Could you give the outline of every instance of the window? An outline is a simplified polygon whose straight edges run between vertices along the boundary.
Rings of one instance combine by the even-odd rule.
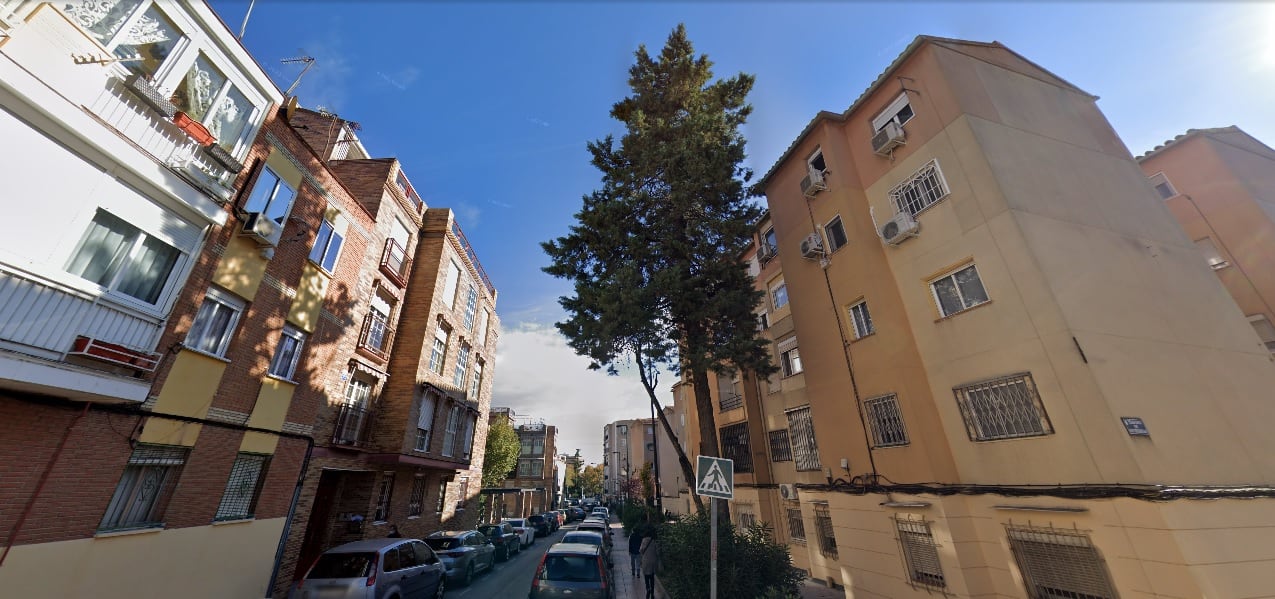
[[[103,287],[106,292],[119,293],[152,305],[158,303],[182,255],[176,248],[144,232],[111,213],[99,208],[66,267],[66,271]]]
[[[787,518],[789,536],[790,540],[804,544],[805,540],[804,522],[802,512],[800,508],[789,507],[785,509]]]
[[[132,452],[98,530],[104,531],[134,528],[162,527],[166,507],[189,452],[185,447],[139,444]]]
[[[884,396],[870,399],[864,402],[865,410],[869,421],[874,447],[885,447],[907,445],[909,441],[895,393]]]
[[[346,386],[344,396],[346,405],[357,408],[364,409],[368,406],[372,385],[367,379],[351,376]]]
[[[1275,326],[1264,316],[1266,315],[1260,315],[1249,316],[1248,320],[1255,330],[1267,349],[1275,353]]]
[[[444,456],[450,457],[454,456],[454,448],[456,441],[456,437],[460,423],[460,418],[461,406],[457,404],[453,404],[449,410],[448,417],[445,429],[442,452]]]
[[[524,459],[519,461],[518,466],[518,477],[525,478],[543,478],[544,459]]]
[[[464,434],[461,438],[461,457],[464,459],[470,459],[472,452],[473,437],[476,424],[476,416],[470,415],[465,422]]]
[[[469,400],[474,402],[478,402],[480,396],[484,364],[483,359],[476,359],[474,366],[474,371],[470,381],[468,396]]]
[[[780,355],[780,362],[782,377],[788,377],[803,372],[796,336],[781,340],[777,345],[778,351]]]
[[[769,320],[769,316],[767,312],[764,311],[758,314],[759,330],[763,331],[769,328],[770,325]]]
[[[545,440],[543,436],[522,436],[520,446],[520,455],[525,456],[542,456],[544,453],[544,448]]]
[[[786,415],[789,427],[789,437],[791,441],[796,467],[798,471],[820,470],[821,466],[811,417],[810,408],[807,406],[787,411]]]
[[[907,212],[914,216],[918,214],[947,196],[949,192],[936,160],[932,160],[917,171],[907,179],[897,185],[888,192],[897,212]]]
[[[1011,549],[1029,595],[1033,599],[1115,599],[1117,595],[1104,561],[1087,534],[1077,531],[1068,531],[1046,528],[1008,527],[1007,532]]]
[[[416,474],[413,479],[413,485],[409,497],[407,515],[409,518],[418,517],[423,513],[423,504],[425,492],[426,478],[423,474]]]
[[[1166,200],[1172,198],[1178,194],[1176,190],[1168,180],[1166,176],[1161,172],[1149,177],[1149,181],[1161,198]]]
[[[770,292],[773,309],[777,311],[786,306],[789,302],[785,281],[781,279],[770,286]]]
[[[1204,257],[1209,266],[1214,270],[1219,270],[1229,266],[1229,262],[1224,259],[1211,239],[1206,237],[1198,240],[1194,242],[1198,249]]]
[[[285,325],[269,369],[269,374],[283,379],[292,380],[299,362],[306,337],[305,333],[291,325]]]
[[[989,301],[989,299],[975,265],[971,264],[933,281],[929,284],[940,313],[944,317],[952,315]]]
[[[761,234],[761,242],[764,247],[760,249],[760,253],[765,255],[764,260],[777,254],[777,239],[776,234],[773,228],[768,228]]]
[[[828,504],[826,503],[814,503],[815,519],[818,536],[820,551],[824,557],[837,558],[837,546]]]
[[[847,310],[855,339],[860,339],[876,332],[875,330],[871,316],[865,300],[857,303],[851,306]]]
[[[897,98],[872,120],[873,132],[879,131],[886,126],[887,123],[894,122],[901,126],[911,120],[914,115],[906,91]]]
[[[447,479],[440,479],[438,490],[438,496],[436,506],[436,513],[442,513],[444,509],[445,505],[447,486]]]
[[[476,336],[476,345],[481,348],[486,347],[487,340],[490,311],[486,309],[480,310]]]
[[[326,272],[333,273],[343,242],[343,236],[334,229],[334,224],[325,219],[320,224],[320,225],[314,246],[309,256],[309,260],[318,265]]]
[[[449,309],[454,306],[455,298],[458,288],[460,272],[460,268],[455,260],[450,260],[448,265],[442,299]]]
[[[417,434],[416,439],[415,450],[425,452],[429,451],[429,445],[435,414],[437,400],[435,394],[427,391],[422,397],[418,413]]]
[[[218,356],[224,356],[244,306],[242,301],[228,293],[215,288],[209,288],[206,298],[201,306],[187,335],[185,345],[195,350]]]
[[[458,508],[462,508],[464,503],[468,498],[468,491],[469,477],[460,477],[458,480]],[[483,545],[483,537],[476,535],[474,536],[477,545]]]
[[[394,483],[395,472],[384,472],[379,487],[373,519],[374,522],[386,522],[390,516],[391,501]]]
[[[446,324],[440,321],[438,325],[432,346],[429,367],[431,371],[441,375],[443,372],[445,361],[445,357],[449,341],[451,330]]]
[[[829,252],[834,252],[840,248],[847,244],[848,240],[840,216],[836,216],[824,226],[824,232],[829,248]]]
[[[266,470],[271,456],[246,453],[239,453],[234,463],[215,517],[216,520],[248,519],[254,516],[257,500],[264,485]]]
[[[771,458],[772,462],[779,462],[792,461],[793,457],[787,429],[780,429],[782,430],[769,431],[768,435]]]
[[[738,473],[752,472],[751,453],[749,445],[749,437],[746,423],[739,423],[720,428],[720,434],[722,457],[734,460],[734,471]]]
[[[752,510],[754,509],[752,505],[740,504],[736,503],[737,515],[737,519],[740,528],[750,528],[757,525],[757,521],[755,513]]]
[[[827,169],[826,163],[823,155],[821,149],[816,149],[812,155],[807,160],[809,170],[822,173],[826,171]]]
[[[1053,430],[1030,374],[1024,373],[954,388],[954,392],[971,440],[976,441],[1039,436],[1052,434]]]
[[[174,89],[171,99],[178,109],[203,124],[223,148],[230,150],[235,147],[254,110],[253,105],[243,93],[228,81],[227,77],[208,60],[203,54],[199,53],[185,75]]]
[[[67,3],[63,9],[72,19],[87,30],[118,57],[128,70],[150,78],[156,74],[165,60],[174,50],[183,36],[171,20],[152,3],[139,0],[104,0],[99,2]]]
[[[244,205],[244,211],[250,213],[260,213],[278,225],[282,226],[290,210],[295,194],[295,190],[268,166],[263,166],[260,171],[248,198]]]
[[[360,346],[369,349],[375,354],[386,357],[390,348],[390,333],[388,311],[388,306],[374,298],[373,303],[369,308],[360,341]]]
[[[472,332],[475,321],[478,295],[477,286],[472,282],[467,286],[465,312],[463,321],[465,329]]]
[[[895,523],[909,581],[915,584],[935,588],[945,588],[946,586],[936,546],[928,523],[920,521],[896,519]]]
[[[457,389],[464,390],[469,366],[469,360],[471,348],[469,344],[462,342],[459,349],[457,361],[454,372],[453,379],[453,384]]]

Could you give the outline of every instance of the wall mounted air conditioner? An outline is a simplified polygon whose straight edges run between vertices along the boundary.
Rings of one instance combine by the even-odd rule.
[[[801,243],[800,248],[803,258],[814,259],[823,256],[824,252],[822,237],[817,233],[812,233],[805,238]]]
[[[244,215],[243,224],[240,235],[250,237],[260,245],[275,246],[278,232],[278,225],[262,213],[256,212],[249,212]]]
[[[778,485],[781,498],[790,501],[798,501],[798,492],[795,484],[780,484]]]
[[[900,212],[893,217],[884,225],[880,228],[880,234],[884,242],[891,245],[899,245],[903,241],[918,234],[920,229],[919,224],[909,212]]]
[[[757,255],[760,263],[764,263],[774,257],[775,253],[776,253],[775,248],[765,241],[764,240],[760,242]]]
[[[890,121],[879,131],[873,136],[872,141],[873,152],[878,155],[888,157],[896,147],[905,144],[905,134],[903,128],[894,121]]]
[[[808,199],[813,199],[819,191],[827,190],[824,172],[814,168],[810,168],[807,176],[803,178],[800,185],[803,196]]]

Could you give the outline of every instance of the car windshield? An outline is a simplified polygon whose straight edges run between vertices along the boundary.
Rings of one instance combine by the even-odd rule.
[[[594,545],[598,545],[602,544],[602,539],[600,536],[593,534],[573,534],[569,533],[563,537],[561,543],[581,543]]]
[[[531,516],[528,520],[534,523],[539,522],[543,522],[544,520],[543,516],[536,515],[535,516]]]
[[[524,520],[520,519],[514,520],[508,520],[507,523],[514,527],[525,527]]]
[[[375,562],[375,553],[325,553],[320,557],[307,575],[306,579],[329,579],[364,578],[369,575],[371,567]]]
[[[425,543],[435,550],[449,550],[461,546],[461,540],[454,538],[431,538],[425,539]]]
[[[485,535],[489,537],[495,536],[499,536],[504,533],[502,527],[498,526],[490,525],[485,526],[480,526],[477,530]]]
[[[600,580],[600,570],[595,557],[579,555],[547,555],[540,576],[540,580],[572,582],[596,582]]]

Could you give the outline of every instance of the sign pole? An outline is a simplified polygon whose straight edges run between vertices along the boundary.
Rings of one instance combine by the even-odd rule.
[[[709,599],[717,599],[717,572],[718,550],[718,511],[716,507],[717,498],[710,497],[711,524],[710,559],[710,592]]]

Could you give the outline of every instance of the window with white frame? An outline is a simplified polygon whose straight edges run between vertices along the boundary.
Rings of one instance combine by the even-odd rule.
[[[337,231],[335,224],[324,218],[320,224],[319,230],[313,247],[308,259],[329,273],[333,273],[343,244],[343,234]]]
[[[437,403],[437,398],[435,392],[427,390],[422,396],[418,412],[417,432],[416,437],[415,450],[425,452],[429,451],[429,445],[434,422]]]
[[[795,336],[782,340],[777,344],[780,360],[781,372],[784,377],[789,377],[800,373],[803,371],[797,344],[797,338]]]
[[[785,415],[788,421],[789,435],[795,464],[797,471],[806,471],[819,470],[821,466],[809,405],[786,411]]]
[[[301,357],[306,335],[303,331],[289,324],[284,327],[275,353],[269,368],[269,374],[283,379],[292,380]]]
[[[931,160],[906,179],[890,190],[888,194],[897,212],[906,212],[914,216],[943,199],[950,193],[940,169],[937,160]]]
[[[444,369],[445,359],[446,354],[451,332],[451,328],[440,320],[437,327],[432,345],[429,366],[430,370],[441,375]]]
[[[174,88],[171,100],[177,108],[205,126],[223,148],[233,151],[255,108],[244,93],[233,84],[203,53],[199,53],[185,75]]]
[[[231,294],[214,287],[210,287],[189,331],[184,344],[192,349],[216,356],[224,357],[240,317],[245,307],[244,302]]]
[[[859,339],[875,333],[873,322],[865,299],[850,306],[847,311],[853,334],[855,339]]]
[[[378,490],[377,499],[373,516],[373,521],[377,523],[383,523],[388,521],[391,513],[391,505],[395,474],[394,472],[383,472]]]
[[[413,478],[413,485],[409,497],[407,516],[409,518],[419,517],[423,511],[423,504],[425,496],[426,478],[424,474],[416,474]]]
[[[963,311],[978,305],[988,302],[989,298],[974,264],[969,264],[930,282],[932,293],[941,316],[946,317]]]
[[[540,478],[543,476],[544,464],[544,459],[519,459],[517,476],[525,478]]]
[[[441,478],[439,482],[437,502],[436,503],[436,513],[442,513],[445,507],[448,482],[447,478]]]
[[[909,441],[899,405],[895,393],[863,401],[870,427],[874,447],[886,447],[907,445]]]
[[[475,323],[478,295],[477,286],[471,281],[467,287],[466,295],[465,310],[463,321],[465,330],[472,332]]]
[[[829,252],[834,252],[847,244],[848,240],[840,215],[836,216],[823,227],[824,234],[828,244]]]
[[[894,100],[872,120],[873,132],[879,131],[885,127],[888,123],[893,122],[901,126],[911,120],[914,115],[907,93],[903,92]]]
[[[909,581],[914,584],[932,588],[945,588],[946,584],[934,539],[928,522],[906,519],[896,518],[895,523]]]
[[[184,37],[181,31],[156,3],[139,0],[104,0],[96,2],[65,3],[62,9],[75,22],[84,28],[110,50],[129,71],[153,78]]]
[[[1029,437],[1048,435],[1054,432],[1030,373],[1023,373],[953,388],[970,440],[977,441]]]
[[[367,409],[369,405],[371,392],[374,383],[363,376],[351,375],[346,385],[344,392],[344,403],[348,406],[361,409]]]
[[[1167,200],[1179,194],[1163,173],[1158,173],[1149,177],[1149,181],[1161,198]]]
[[[442,298],[445,304],[451,309],[454,305],[458,288],[461,269],[455,260],[449,260],[447,267],[445,282]]]
[[[1116,599],[1118,595],[1103,558],[1086,533],[1080,531],[1038,527],[1007,526],[1007,533],[1010,546],[1029,596],[1035,599],[1073,598],[1086,599]]]
[[[763,331],[769,328],[770,325],[768,312],[764,311],[757,314],[758,320],[758,324],[759,330]]]
[[[168,243],[152,236],[108,211],[99,208],[66,266],[65,271],[101,286],[107,293],[121,294],[152,305],[158,305],[181,261],[183,253]]]
[[[1194,242],[1199,251],[1204,257],[1208,265],[1214,270],[1219,270],[1229,266],[1229,262],[1223,257],[1211,238],[1205,237]]]
[[[1275,352],[1275,327],[1265,315],[1259,314],[1246,317],[1267,349],[1272,352]]]
[[[482,348],[486,347],[490,314],[489,310],[485,308],[479,311],[477,329],[475,335],[475,343],[477,347]]]
[[[458,357],[453,376],[453,384],[457,389],[464,390],[468,372],[471,347],[469,344],[462,341],[458,353]]]
[[[777,311],[788,305],[789,301],[785,280],[779,279],[770,285],[770,293],[773,309]]]
[[[293,187],[268,166],[263,165],[260,170],[250,193],[243,206],[243,210],[248,213],[260,213],[265,217],[281,226],[285,221],[291,208],[296,192]]]
[[[126,466],[99,526],[99,530],[106,531],[136,528],[162,527],[167,505],[189,453],[189,448],[163,445],[138,444],[130,456]]]
[[[468,397],[470,401],[478,402],[480,396],[483,372],[484,368],[484,362],[481,358],[475,360],[473,374],[470,380],[470,384],[468,392]]]
[[[808,158],[807,161],[808,167],[810,171],[822,173],[827,171],[826,163],[823,155],[821,149],[817,148]]]
[[[777,237],[773,227],[769,227],[761,234],[761,243],[766,246],[765,253],[769,256],[777,255]]]
[[[234,463],[215,516],[215,520],[231,520],[253,518],[258,498],[265,482],[265,476],[271,456],[240,452]]]
[[[453,457],[455,453],[456,438],[460,424],[461,414],[461,405],[453,403],[448,412],[448,418],[446,424],[444,436],[442,454],[448,457]]]

